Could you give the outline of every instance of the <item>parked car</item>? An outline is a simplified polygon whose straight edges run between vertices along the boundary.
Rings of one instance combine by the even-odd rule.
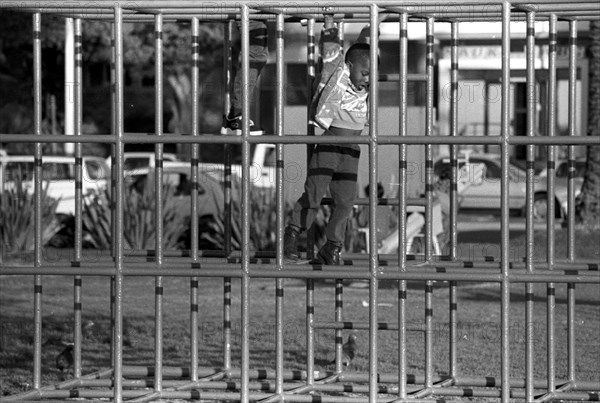
[[[568,209],[568,160],[559,160],[556,164],[556,168],[554,186],[554,192],[556,203],[556,208],[562,217],[566,217]],[[544,216],[543,212],[547,211],[547,169],[544,169],[540,174],[536,182],[535,205],[535,210],[540,212],[541,215]],[[575,159],[574,179],[575,197],[579,196],[583,182],[586,165],[585,159]]]
[[[256,187],[274,188],[276,180],[275,173],[275,146],[272,144],[256,144],[253,148],[250,167],[250,182]],[[155,168],[155,152],[124,152],[124,171],[126,178],[139,173],[138,171],[143,173],[145,168]],[[211,162],[213,163],[201,162],[199,164],[200,171],[206,173],[210,176],[223,180],[225,167],[223,163]],[[173,166],[180,164],[189,168],[189,162],[180,161],[175,154],[169,153],[163,153],[163,168],[170,164]],[[241,166],[238,161],[232,163],[231,169],[232,173],[235,177],[241,178],[242,174]],[[112,161],[110,155],[105,161],[109,167]]]
[[[459,158],[459,167],[462,172],[468,172],[461,169],[467,165],[475,165],[480,164],[484,169],[482,180],[473,181],[459,193],[459,208],[465,210],[501,210],[501,187],[502,169],[500,156],[495,154],[469,154],[463,158]],[[509,201],[509,209],[515,213],[524,214],[526,205],[526,190],[527,176],[526,171],[513,164],[509,164],[508,171],[509,187],[508,191]],[[538,176],[534,176],[534,218],[540,220],[545,219],[547,213],[545,181]],[[449,168],[449,157],[442,157],[434,162],[434,173],[439,176],[443,170]],[[561,217],[560,207],[555,212],[556,216]],[[466,179],[459,177],[459,181]]]
[[[198,183],[197,187],[198,199],[198,217],[217,217],[222,215],[224,211],[224,194],[220,182],[215,178],[204,172],[200,171],[198,175]],[[189,165],[180,162],[178,163],[166,163],[163,167],[163,184],[174,187],[174,198],[181,212],[191,213],[191,205],[192,183]],[[135,172],[130,174],[126,182],[141,193],[146,186],[150,186],[154,187],[155,170],[151,168],[138,168]]]
[[[42,186],[48,186],[47,197],[59,200],[56,212],[58,214],[75,214],[75,158],[70,156],[42,156]],[[27,191],[33,193],[34,187],[34,157],[30,155],[0,155],[0,178],[2,182],[0,193],[14,186],[18,177],[21,180]],[[106,188],[110,177],[110,170],[103,158],[90,156],[83,156],[82,161],[83,166],[82,179],[82,192],[84,196],[93,191],[98,192]]]
[[[151,168],[155,167],[155,152],[124,152],[124,170],[126,174],[130,172],[141,168],[141,169],[150,167]],[[163,161],[179,161],[176,155],[171,153],[163,153]],[[111,156],[106,158],[106,164],[111,167]]]
[[[221,181],[206,173],[201,171],[198,174],[197,192],[198,196],[198,226],[200,234],[208,235],[201,238],[198,246],[202,249],[220,249],[220,245],[214,240],[224,235],[222,233],[214,235],[223,229],[221,224],[224,214],[225,200]],[[163,169],[163,184],[173,187],[174,192],[170,201],[175,203],[176,209],[183,214],[185,224],[191,224],[191,214],[192,192],[194,188],[192,183],[189,164],[181,162],[165,162]],[[141,193],[148,187],[154,190],[155,182],[155,170],[147,167],[138,169],[128,177],[126,184]],[[191,238],[190,225],[186,225],[182,230],[180,238],[186,248],[191,248]]]

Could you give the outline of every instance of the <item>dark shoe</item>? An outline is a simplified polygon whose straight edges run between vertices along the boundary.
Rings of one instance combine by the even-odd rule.
[[[300,231],[291,226],[287,226],[284,231],[284,251],[283,249],[284,256],[284,260],[288,263],[296,263],[300,262],[300,256],[298,252],[297,241],[298,243],[298,236],[300,235]]]
[[[342,245],[331,241],[327,241],[319,251],[317,255],[317,261],[322,264],[327,265],[342,265],[341,256]]]
[[[223,116],[223,125],[220,132],[224,135],[242,135],[242,115],[237,115],[237,116],[230,118],[226,116]],[[249,122],[249,135],[261,135],[265,132],[260,128],[255,126],[253,121],[251,119]]]

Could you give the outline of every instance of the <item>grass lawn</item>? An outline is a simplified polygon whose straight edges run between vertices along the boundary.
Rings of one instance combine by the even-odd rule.
[[[501,376],[500,325],[500,286],[496,284],[458,283],[458,332],[457,345],[459,374],[466,376]],[[0,281],[0,396],[29,390],[32,379],[33,280],[31,276],[1,276]],[[62,380],[62,375],[55,367],[55,358],[62,349],[59,340],[72,341],[73,278],[64,276],[43,276],[43,329],[42,378],[44,386]],[[127,277],[124,289],[125,335],[124,364],[154,366],[154,278]],[[109,344],[110,316],[108,278],[83,277],[83,320],[93,322],[84,335],[83,368],[86,373],[110,366]],[[577,380],[600,381],[600,285],[576,286],[576,314],[575,323]],[[275,369],[275,280],[252,279],[250,299],[250,367]],[[189,278],[164,278],[164,364],[168,366],[187,366],[189,362]],[[200,344],[199,348],[200,366],[218,368],[222,366],[223,347],[222,298],[223,280],[219,278],[201,279],[199,297]],[[303,280],[285,280],[284,313],[285,369],[305,369],[305,288]],[[408,374],[424,375],[424,332],[416,330],[424,321],[424,294],[422,282],[409,282],[407,311],[409,328],[407,343]],[[433,371],[441,375],[448,374],[448,310],[449,292],[446,285],[437,283],[433,293]],[[510,334],[511,377],[523,377],[525,372],[525,286],[517,284],[511,288]],[[539,284],[534,287],[535,378],[546,377],[546,284]],[[557,283],[555,314],[556,377],[563,380],[567,373],[567,318],[566,285]],[[368,322],[368,289],[344,287],[344,321]],[[396,331],[379,331],[379,372],[397,373],[398,351]],[[334,288],[332,282],[317,282],[315,288],[315,321],[330,321],[334,320]],[[316,335],[315,361],[317,370],[333,370],[334,334],[333,330],[317,330]],[[234,368],[240,365],[240,280],[233,280],[232,356]],[[379,321],[397,323],[397,288],[383,283],[379,295]],[[348,371],[368,372],[368,332],[346,330],[344,340],[351,331],[358,336],[358,355]],[[598,233],[580,237],[578,257],[598,261]],[[565,233],[557,231],[557,259],[564,255]],[[541,232],[536,243],[544,244]]]

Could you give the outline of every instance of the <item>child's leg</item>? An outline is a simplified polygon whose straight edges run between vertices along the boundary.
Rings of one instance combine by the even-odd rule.
[[[328,241],[334,242],[340,244],[344,243],[347,222],[352,212],[354,201],[356,197],[356,187],[360,150],[344,148],[344,154],[341,155],[341,161],[337,171],[333,174],[330,186],[331,195],[334,202],[334,207],[328,224],[326,228],[326,234]]]
[[[341,156],[334,150],[339,147],[324,145],[318,145],[315,149],[311,158],[309,165],[303,193],[294,206],[289,223],[303,230],[308,229],[314,220],[321,203],[322,198],[324,197],[341,160]]]
[[[251,101],[254,97],[254,91],[259,76],[262,69],[266,64],[268,57],[267,34],[267,27],[264,21],[260,20],[249,20],[249,42],[250,46],[249,51],[249,94]],[[239,67],[235,76],[232,96],[230,118],[240,114],[242,110],[243,97],[242,96],[243,86],[241,70],[241,60],[242,56],[240,53],[239,58]],[[241,23],[238,22],[238,28],[241,28]]]

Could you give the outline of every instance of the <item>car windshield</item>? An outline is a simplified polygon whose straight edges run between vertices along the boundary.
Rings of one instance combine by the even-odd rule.
[[[187,173],[171,172],[165,172],[163,175],[163,184],[174,189],[174,196],[191,196],[192,183]],[[148,175],[137,175],[133,177],[132,185],[134,189],[141,193],[143,192],[148,182]],[[201,195],[206,193],[206,187],[202,184],[203,180],[208,180],[204,177],[200,175],[197,186],[198,194]],[[152,172],[150,175],[154,175]]]
[[[42,164],[42,180],[46,181],[69,180],[73,180],[74,178],[73,172],[68,163],[47,162]],[[6,181],[13,181],[19,178],[23,181],[29,181],[34,179],[34,166],[33,162],[17,161],[11,161],[6,164]]]
[[[140,168],[145,168],[149,166],[149,160],[148,158],[140,157],[129,157],[125,160],[124,165],[124,169],[127,170],[132,170]]]
[[[558,167],[556,171],[556,176],[560,178],[567,178],[568,176],[568,165],[569,165],[567,161],[561,163]],[[575,164],[575,177],[582,177],[584,176],[585,166],[585,161],[576,161]]]
[[[87,178],[91,180],[109,179],[109,170],[107,166],[103,162],[99,161],[90,160],[85,162],[85,166]]]

